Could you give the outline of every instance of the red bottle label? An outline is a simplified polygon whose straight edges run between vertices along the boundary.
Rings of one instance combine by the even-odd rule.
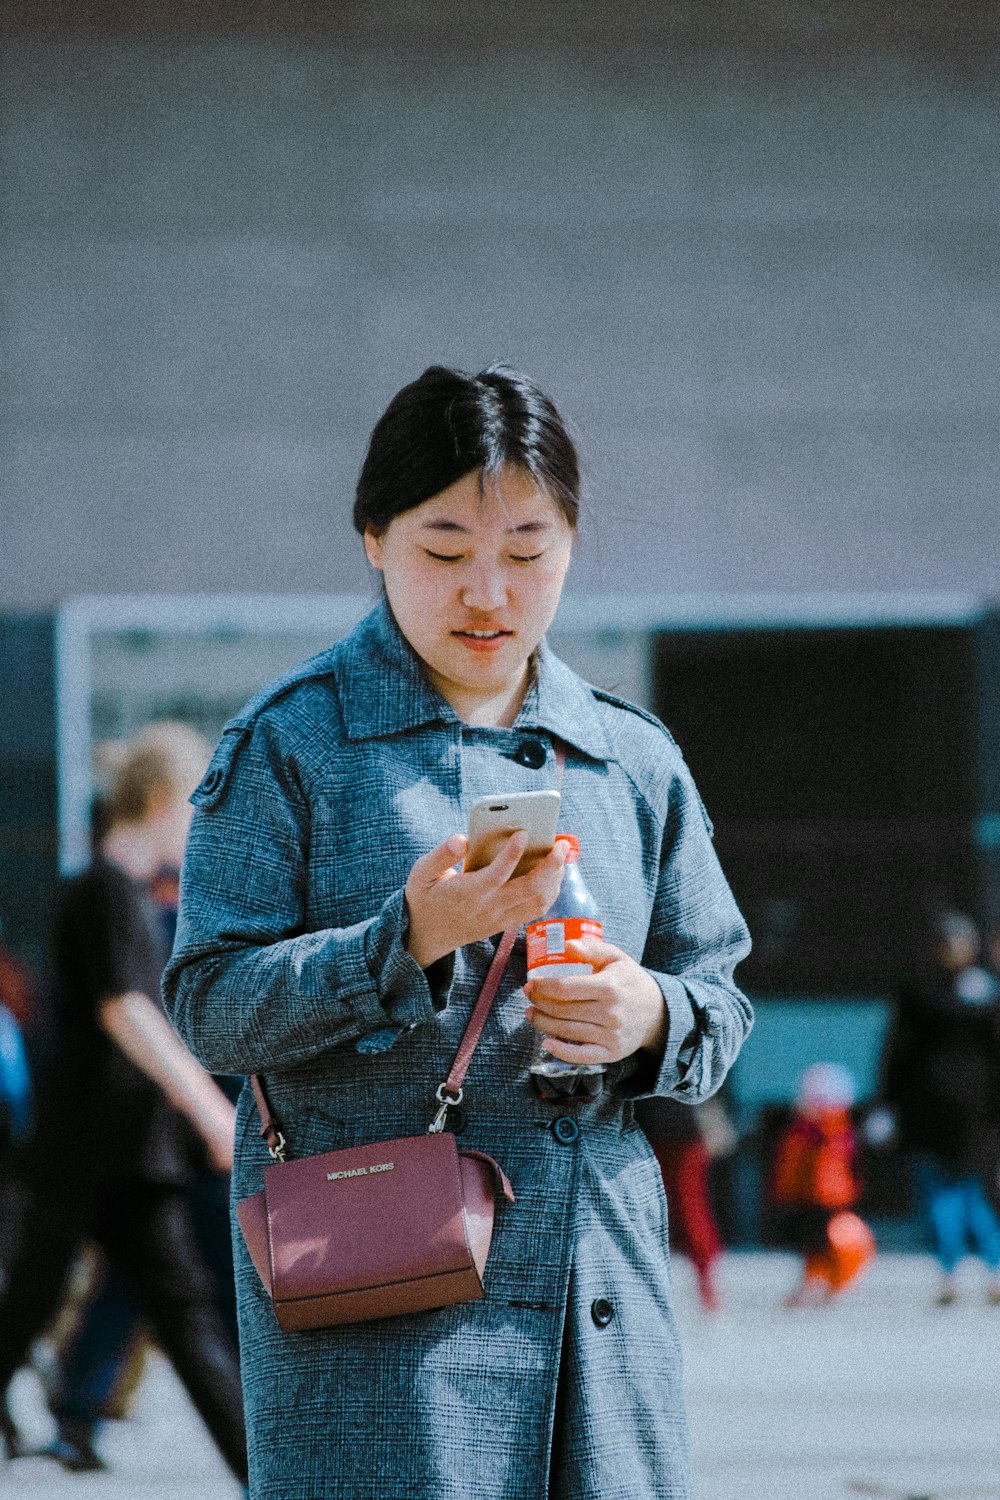
[[[588,937],[603,939],[603,927],[601,922],[593,918],[556,918],[539,920],[527,926],[527,967],[530,972],[544,966],[581,962],[566,954],[566,944],[571,941]]]

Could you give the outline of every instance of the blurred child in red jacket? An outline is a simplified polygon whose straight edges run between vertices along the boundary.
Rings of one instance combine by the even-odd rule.
[[[875,1240],[868,1226],[852,1211],[863,1190],[855,1171],[856,1141],[850,1113],[854,1095],[853,1079],[846,1069],[836,1064],[818,1063],[807,1069],[802,1078],[794,1113],[778,1142],[771,1191],[772,1202],[781,1210],[788,1241],[804,1257],[802,1284],[785,1300],[788,1306],[815,1305],[829,1300],[857,1278],[875,1254]]]

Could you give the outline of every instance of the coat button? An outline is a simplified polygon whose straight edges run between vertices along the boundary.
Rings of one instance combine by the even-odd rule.
[[[615,1309],[610,1301],[602,1297],[594,1300],[591,1305],[591,1314],[594,1324],[599,1328],[604,1328],[608,1326],[615,1316]]]
[[[580,1132],[579,1127],[575,1119],[567,1115],[562,1115],[557,1117],[552,1121],[551,1128],[556,1140],[563,1144],[570,1144],[578,1139]]]
[[[201,785],[201,789],[204,793],[209,794],[215,790],[220,785],[222,778],[222,771],[218,768],[213,768],[208,771],[204,777]]]
[[[528,768],[537,770],[542,768],[546,763],[547,755],[546,747],[539,741],[530,739],[523,742],[517,749],[512,757],[515,762]]]

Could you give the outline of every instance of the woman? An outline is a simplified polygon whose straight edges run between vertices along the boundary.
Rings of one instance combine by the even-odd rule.
[[[91,867],[67,882],[61,893],[55,931],[55,1056],[39,1090],[37,1132],[28,1152],[26,1179],[29,1203],[20,1246],[10,1265],[0,1304],[0,1394],[56,1311],[78,1250],[85,1241],[97,1240],[147,1318],[235,1475],[246,1478],[246,1456],[237,1351],[214,1305],[214,1287],[198,1251],[185,1189],[189,1171],[190,1126],[194,1127],[214,1168],[225,1173],[232,1166],[233,1106],[178,1039],[158,1004],[159,981],[166,954],[161,921],[148,896],[147,883],[161,866],[180,863],[190,814],[186,797],[204,771],[209,749],[195,732],[177,723],[150,726],[125,746],[113,773],[105,830]],[[73,1468],[100,1468],[87,1423],[62,1422],[53,1455]],[[3,1402],[0,1426],[9,1457],[21,1446]]]
[[[229,725],[199,792],[185,864],[177,942],[165,979],[166,1002],[183,1036],[211,1070],[261,1072],[297,1156],[425,1130],[501,930],[539,918],[558,894],[565,846],[513,879],[524,837],[514,834],[486,870],[460,874],[467,810],[477,796],[556,785],[555,744],[566,748],[561,827],[580,836],[587,882],[600,904],[607,941],[579,945],[594,974],[526,987],[521,937],[466,1080],[462,1145],[490,1152],[511,1176],[518,1203],[499,1212],[483,1302],[303,1334],[282,1334],[242,1244],[236,1264],[254,1500],[595,1497],[687,1497],[689,1479],[678,1348],[671,1308],[664,1199],[657,1165],[629,1107],[639,1093],[670,1093],[693,1102],[717,1088],[750,1026],[750,1009],[731,979],[748,937],[712,851],[706,817],[677,749],[656,719],[584,684],[544,646],[570,559],[578,507],[577,455],[553,404],[525,378],[499,367],[475,377],[435,367],[397,394],[375,428],[357,490],[354,522],[384,583],[384,601],[343,641],[265,690]],[[581,1105],[551,1106],[537,1096],[527,1073],[538,1044],[559,1059],[608,1065],[604,1095]],[[268,1158],[248,1092],[238,1108],[235,1197],[257,1191]]]

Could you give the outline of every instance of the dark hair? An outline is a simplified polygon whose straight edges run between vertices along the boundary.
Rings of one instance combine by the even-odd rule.
[[[522,468],[549,494],[571,527],[576,527],[579,505],[579,466],[575,447],[553,402],[527,377],[500,364],[475,375],[434,365],[396,394],[374,428],[356,489],[353,522],[358,532],[382,530],[397,516],[423,503],[477,469],[484,476],[496,476],[506,463]]]

